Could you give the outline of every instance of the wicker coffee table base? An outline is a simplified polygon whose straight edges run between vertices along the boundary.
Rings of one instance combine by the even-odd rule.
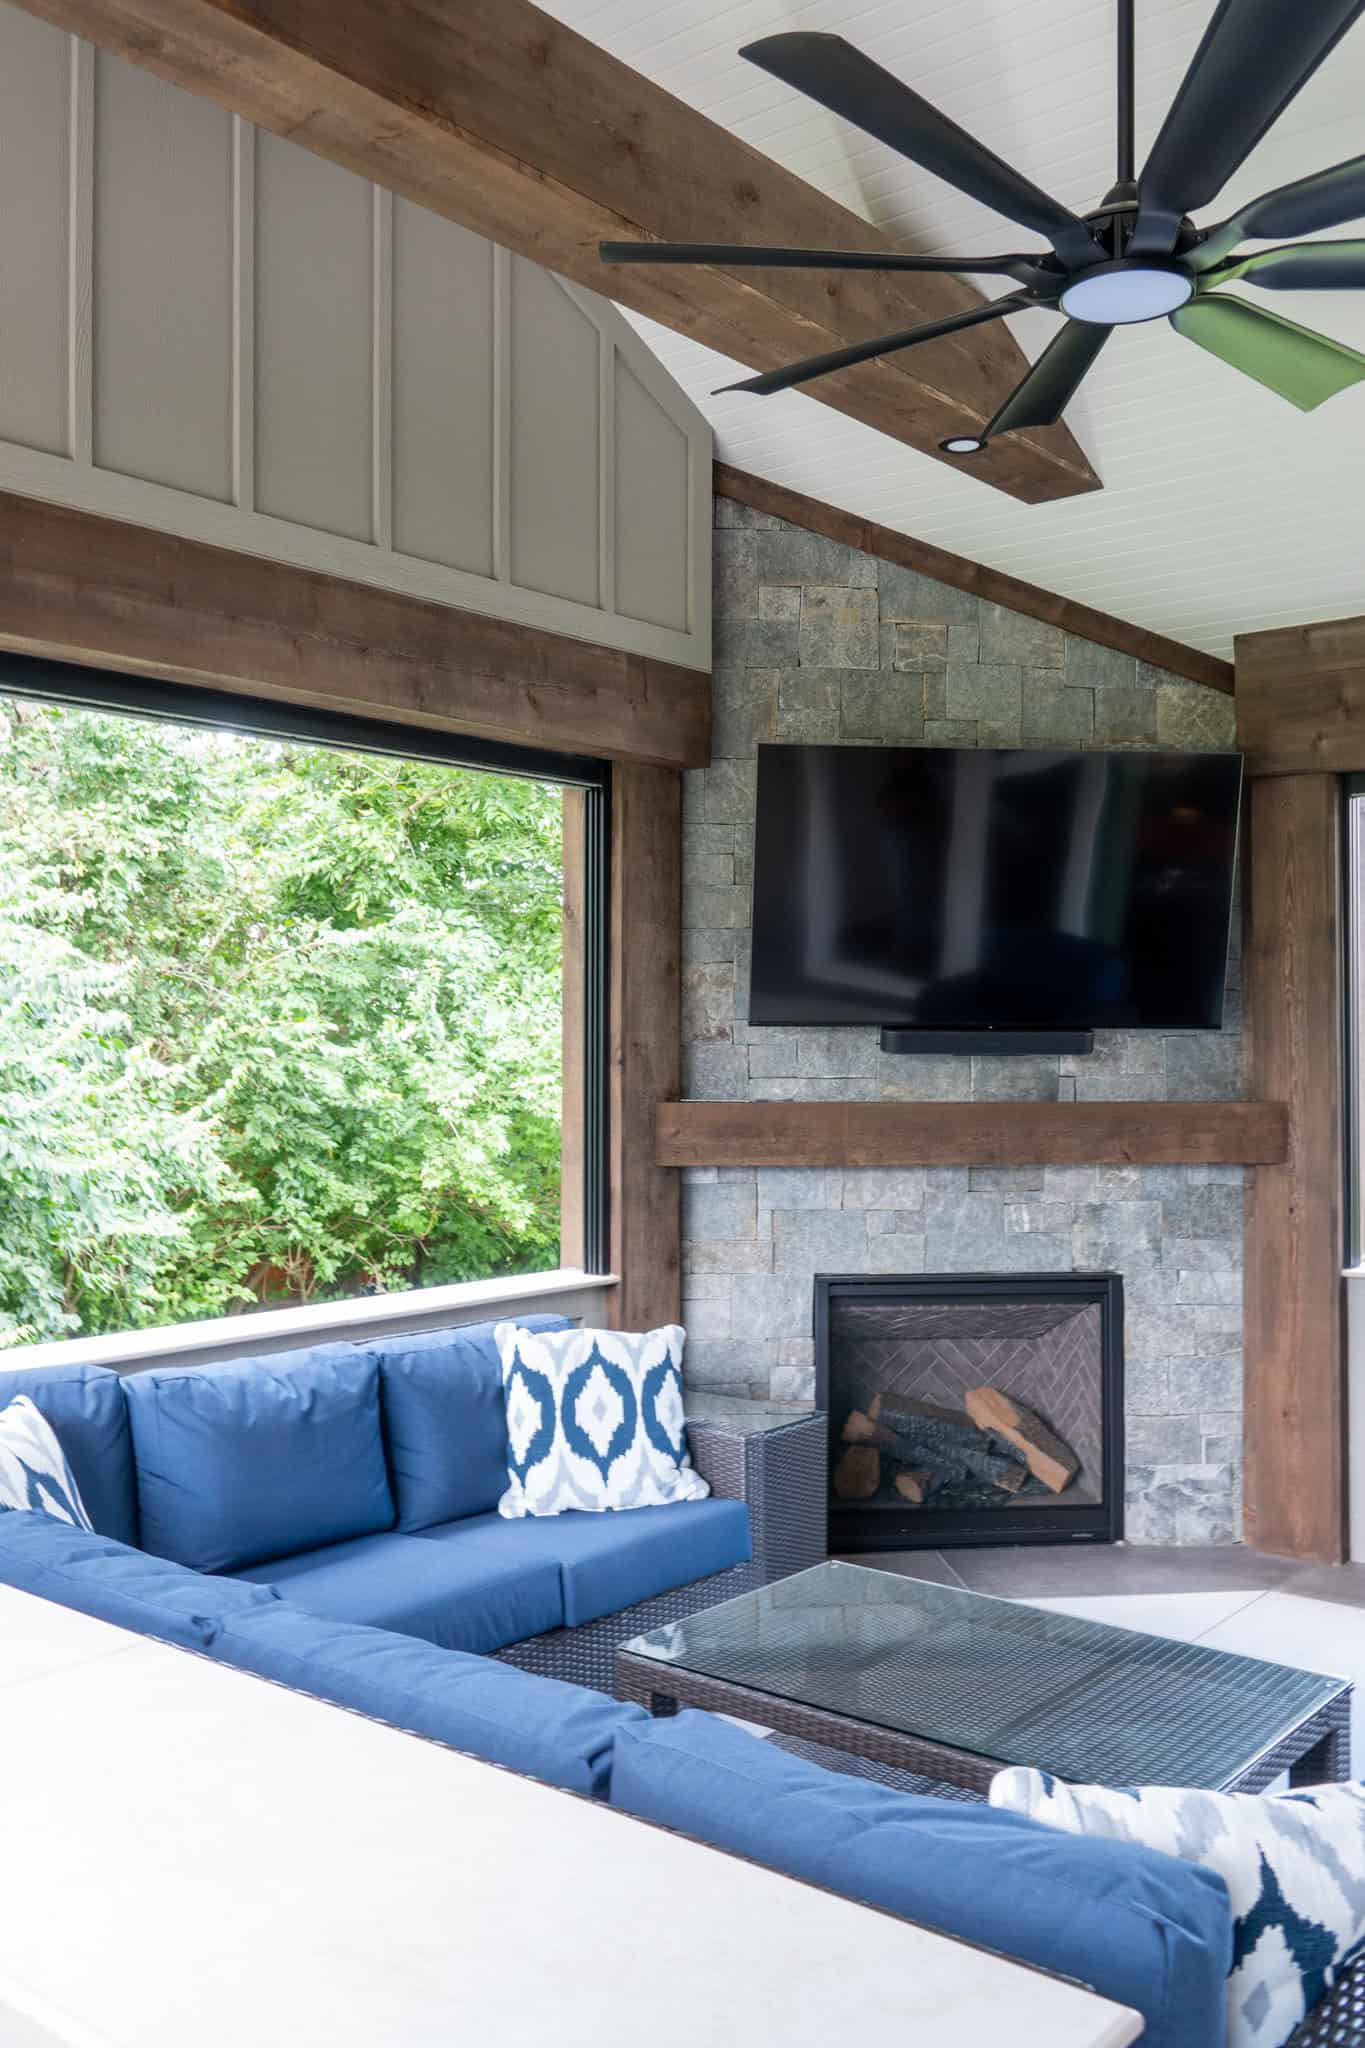
[[[970,1752],[690,1670],[665,1665],[622,1649],[616,1654],[616,1696],[644,1705],[655,1716],[669,1716],[685,1705],[730,1714],[839,1754],[849,1760],[840,1766],[858,1776],[857,1759],[985,1797],[1001,1764]],[[1287,1771],[1294,1786],[1337,1781],[1350,1775],[1350,1686],[1249,1761],[1234,1776],[1213,1790],[1259,1792]]]

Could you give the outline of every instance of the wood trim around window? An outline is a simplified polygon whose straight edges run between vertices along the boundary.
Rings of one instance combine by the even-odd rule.
[[[613,769],[610,898],[609,1109],[610,1265],[620,1282],[614,1301],[614,1326],[628,1330],[646,1330],[679,1320],[681,1297],[681,1176],[656,1162],[655,1128],[658,1105],[678,1096],[681,1076],[682,776],[656,768],[633,766]]]
[[[706,765],[710,744],[710,678],[704,672],[127,523],[0,491],[0,647],[26,654],[407,725],[449,735],[674,768]]]

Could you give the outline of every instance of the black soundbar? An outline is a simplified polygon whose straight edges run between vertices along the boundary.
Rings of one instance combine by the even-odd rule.
[[[1093,1030],[1054,1030],[981,1028],[956,1030],[904,1027],[882,1027],[880,1035],[881,1051],[890,1054],[946,1054],[963,1056],[1008,1057],[1063,1053],[1084,1056],[1093,1052]]]

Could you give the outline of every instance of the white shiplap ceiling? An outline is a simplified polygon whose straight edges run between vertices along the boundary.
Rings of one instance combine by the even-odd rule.
[[[1162,321],[1114,335],[1067,417],[1106,485],[1102,493],[1029,508],[796,392],[767,399],[710,396],[739,366],[632,313],[632,321],[713,423],[721,459],[1218,654],[1230,654],[1234,632],[1365,612],[1365,383],[1305,415],[1178,336]],[[1031,247],[1031,238],[738,58],[740,44],[787,28],[835,31],[848,37],[1076,211],[1093,208],[1113,180],[1114,0],[643,0],[540,0],[551,13],[919,253],[975,254]],[[1359,22],[1202,219],[1219,220],[1250,196],[1365,151],[1365,20]],[[1142,162],[1213,8],[1213,0],[1138,0],[1137,159]],[[1365,350],[1365,294],[1270,293],[1239,287],[1246,298]],[[1036,357],[1056,329],[1056,317],[1036,311],[1010,320],[1026,352]]]

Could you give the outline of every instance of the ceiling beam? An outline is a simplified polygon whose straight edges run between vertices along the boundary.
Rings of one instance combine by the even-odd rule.
[[[1235,641],[1239,746],[1246,752],[1248,771],[1254,775],[1343,774],[1365,771],[1365,620],[1363,616],[1237,635]]]
[[[978,306],[982,296],[956,277],[602,266],[599,239],[735,240],[881,251],[893,246],[875,228],[525,0],[218,0],[19,0],[32,13],[140,65],[757,371]],[[822,379],[811,396],[940,461],[939,440],[981,427],[1024,373],[1028,361],[1002,320]],[[971,476],[1031,504],[1099,488],[1097,476],[1065,425],[1005,436],[972,461]]]
[[[711,679],[698,671],[388,590],[139,527],[126,522],[0,492],[0,650],[308,706],[318,710],[537,748],[678,769],[705,765],[710,757]]]

